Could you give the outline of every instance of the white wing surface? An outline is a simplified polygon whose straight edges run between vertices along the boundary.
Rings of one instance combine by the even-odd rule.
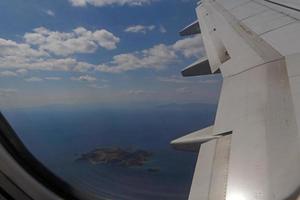
[[[173,141],[172,145],[177,149],[199,151],[198,159],[188,200],[299,200],[300,185],[300,75],[300,1],[296,0],[203,0],[198,6],[196,10],[201,31],[202,36],[208,59],[210,70],[201,62],[191,65],[191,70],[184,69],[188,76],[195,75],[211,74],[220,71],[223,77],[223,84],[216,117],[214,125],[202,131],[199,131]],[[190,30],[183,33],[196,33]],[[206,68],[201,70],[201,66]]]

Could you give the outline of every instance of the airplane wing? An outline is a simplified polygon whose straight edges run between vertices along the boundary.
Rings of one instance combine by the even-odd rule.
[[[203,0],[196,9],[198,20],[181,31],[181,35],[196,34],[202,34],[208,62],[204,59],[184,69],[183,74],[187,76],[210,74],[220,71],[223,77],[223,83],[216,118],[213,126],[195,132],[176,140],[171,143],[175,148],[187,151],[199,151],[197,163],[189,196],[189,200],[291,200],[300,199],[300,75],[300,1],[296,0]]]

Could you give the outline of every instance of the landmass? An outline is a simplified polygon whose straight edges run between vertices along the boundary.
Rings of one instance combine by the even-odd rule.
[[[131,150],[119,148],[98,148],[86,153],[82,154],[78,159],[75,160],[80,161],[87,161],[93,164],[98,164],[115,165],[125,167],[139,167],[144,166],[146,162],[147,162],[152,158],[153,154],[153,153],[143,150]],[[158,172],[160,168],[157,167],[153,168],[149,168],[148,171],[151,172]]]
[[[151,167],[153,168],[148,168],[147,171],[152,173],[156,173],[160,171],[160,168],[156,167]]]

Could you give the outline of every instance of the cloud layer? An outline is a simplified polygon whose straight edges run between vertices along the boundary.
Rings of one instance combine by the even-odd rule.
[[[151,31],[155,29],[155,26],[153,25],[146,26],[142,25],[133,25],[128,27],[123,31],[127,32],[136,33],[141,33],[145,34],[149,31]]]
[[[73,57],[74,54],[93,53],[99,48],[103,48],[109,50],[116,48],[117,43],[121,40],[113,34],[104,29],[93,31],[88,30],[82,27],[78,27],[70,32],[61,32],[48,30],[47,28],[39,27],[29,33],[25,33],[23,37],[23,42],[17,42],[0,38],[0,68],[6,69],[6,71],[1,72],[0,76],[13,76],[24,75],[30,70],[68,71],[75,71],[79,72],[96,71],[110,73],[118,73],[146,68],[159,69],[165,68],[169,65],[178,61],[180,57],[191,58],[193,57],[198,58],[203,55],[203,50],[201,37],[197,36],[180,40],[170,45],[162,44],[158,44],[143,50],[127,53],[120,54],[113,56],[111,60],[105,63],[94,64],[84,61],[80,61]]]
[[[97,79],[98,78],[88,75],[81,75],[83,76],[75,77],[71,77],[71,80],[81,81],[92,82],[96,81]]]
[[[27,70],[45,70],[68,71],[85,71],[94,66],[86,62],[81,62],[71,57],[73,54],[84,53],[94,53],[99,47],[109,50],[116,48],[117,43],[119,43],[120,39],[110,32],[104,29],[93,31],[88,30],[82,27],[79,27],[70,32],[65,32],[51,31],[44,27],[40,27],[33,30],[33,32],[25,33],[23,37],[23,42],[18,42],[1,38],[0,39],[0,68],[18,68],[20,73],[27,73]],[[13,74],[11,73],[6,72],[1,74],[1,76],[13,76]]]
[[[96,67],[96,70],[104,72],[117,73],[139,69],[146,68],[161,69],[175,62],[177,62],[179,57],[183,56],[187,58],[193,58],[191,57],[199,58],[203,55],[204,51],[202,43],[201,37],[197,36],[196,37],[188,38],[180,40],[171,45],[160,44],[148,49],[131,53],[117,55],[113,57],[112,61],[105,64],[101,64]]]
[[[56,55],[63,56],[67,56],[76,53],[91,53],[96,51],[100,47],[110,50],[116,48],[117,43],[119,43],[120,39],[112,34],[112,33],[104,29],[93,31],[88,30],[83,27],[79,27],[75,29],[71,32],[65,32],[51,31],[44,27],[40,27],[35,29],[30,33],[25,33],[24,37],[26,44],[38,47],[38,51],[52,53]]]
[[[51,10],[46,10],[45,13],[50,16],[54,17],[55,16],[55,12]]]
[[[70,3],[74,6],[79,7],[83,7],[89,4],[90,5],[100,7],[114,5],[122,6],[126,5],[131,6],[140,6],[149,4],[153,2],[155,0],[69,0]]]

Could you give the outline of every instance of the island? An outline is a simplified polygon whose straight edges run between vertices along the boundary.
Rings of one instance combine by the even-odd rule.
[[[76,161],[87,161],[91,163],[92,164],[96,164],[115,165],[125,167],[140,167],[145,165],[145,163],[151,159],[153,155],[153,153],[143,150],[134,150],[118,148],[114,148],[110,147],[111,148],[97,148],[87,153],[82,154],[79,158],[76,159]],[[147,169],[151,172],[156,172],[160,170],[157,168],[149,168],[151,169]]]
[[[148,168],[147,171],[152,173],[156,173],[160,171],[160,168],[158,167],[151,167],[153,168]]]

